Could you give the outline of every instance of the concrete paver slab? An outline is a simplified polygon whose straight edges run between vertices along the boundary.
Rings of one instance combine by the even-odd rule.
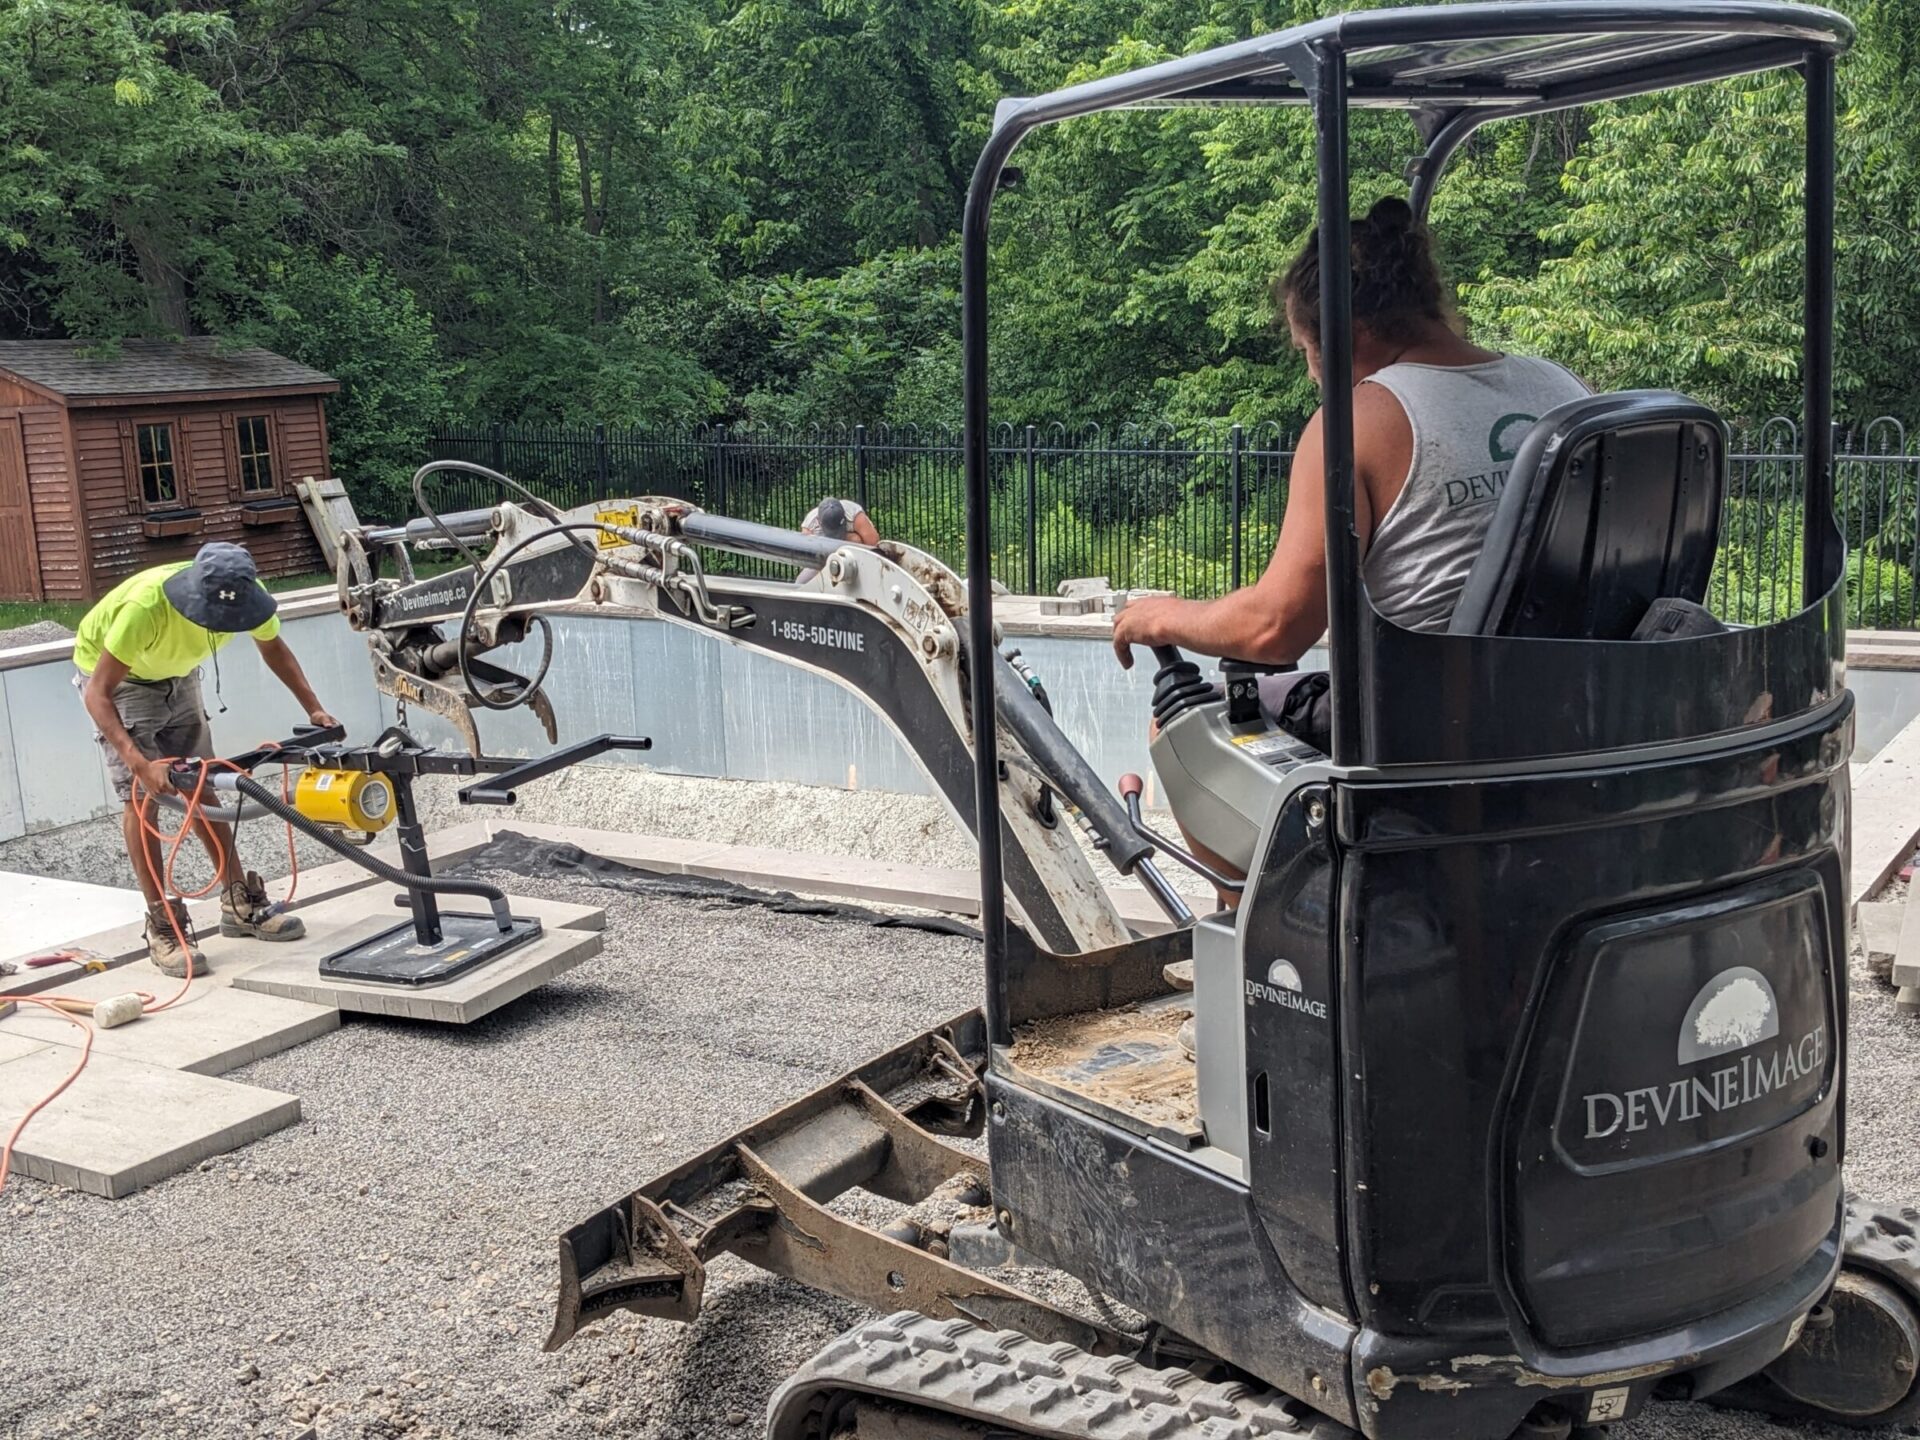
[[[1861,901],[1856,908],[1855,933],[1860,942],[1869,972],[1881,978],[1887,978],[1893,963],[1906,906],[1900,902],[1878,901]]]
[[[1902,988],[1920,987],[1920,905],[1910,895],[1904,907],[1904,912],[1889,976],[1893,984]]]
[[[120,924],[141,919],[145,912],[145,899],[135,890],[0,870],[0,957],[22,957],[63,947],[71,942],[75,916],[84,916],[88,925]]]
[[[290,908],[304,916],[316,905],[343,894],[378,887],[391,895],[399,892],[350,860],[342,860],[301,873]],[[61,944],[94,951],[117,966],[145,960],[144,918],[137,918],[64,940]],[[484,846],[492,836],[486,824],[474,820],[428,836],[436,865],[449,864]],[[24,993],[58,989],[65,993],[72,977],[81,973],[69,967],[61,970],[26,972],[5,978],[6,989]],[[189,913],[196,928],[204,937],[217,932],[219,916],[217,896],[189,902]],[[369,847],[369,854],[398,864],[397,841],[388,833]],[[284,899],[290,881],[283,877],[266,883],[270,899]],[[120,988],[151,988],[145,981],[136,980]],[[150,977],[157,973],[146,967],[142,973]],[[88,923],[96,923],[100,917],[89,916]]]
[[[1853,804],[1851,834],[1851,898],[1855,903],[1873,896],[1913,852],[1920,824],[1920,721],[1912,722],[1869,760],[1853,767]]]
[[[269,962],[304,959],[316,965],[322,957],[401,921],[408,913],[394,902],[399,892],[381,884],[337,894],[296,910],[307,925],[307,934],[296,941],[269,942],[220,935],[217,911],[200,928],[199,945],[213,973],[194,980],[192,989],[227,987],[242,975]],[[59,992],[97,999],[139,989],[164,998],[178,989],[180,982],[161,975],[144,956],[144,946],[139,958],[105,973],[87,976],[59,986]],[[536,915],[548,929],[596,930],[604,924],[604,909],[558,900],[530,899],[515,902],[515,913]],[[460,910],[485,909],[484,901],[457,899],[445,908]]]
[[[25,1175],[110,1198],[119,1197],[296,1122],[301,1112],[297,1096],[96,1053],[76,1081],[29,1124],[15,1147],[13,1164]],[[0,1129],[6,1129],[72,1070],[77,1052],[74,1046],[46,1044],[16,1036],[0,1036]]]
[[[539,939],[443,984],[422,987],[357,983],[320,976],[321,956],[384,931],[402,917],[385,906],[334,929],[324,944],[304,943],[279,947],[277,953],[236,973],[231,983],[237,988],[356,1012],[466,1025],[513,1000],[600,951],[604,940],[597,931],[574,929],[550,917],[553,910],[578,908],[530,899],[514,899],[514,914],[541,917],[545,930]]]
[[[245,993],[209,983],[195,983],[185,997],[164,1011],[112,1029],[95,1029],[93,1055],[106,1055],[213,1077],[267,1055],[275,1054],[340,1026],[339,1010],[271,995]],[[17,1015],[0,1022],[0,1034],[72,1046],[80,1033],[41,1006],[24,1006]],[[104,999],[131,989],[124,970],[86,977],[87,999]],[[62,988],[62,995],[76,994],[80,984]],[[177,980],[159,997],[163,999],[179,986]]]

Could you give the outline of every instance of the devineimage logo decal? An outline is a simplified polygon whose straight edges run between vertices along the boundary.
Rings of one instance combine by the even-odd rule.
[[[1309,998],[1304,995],[1302,978],[1296,966],[1286,959],[1275,959],[1268,967],[1266,984],[1248,978],[1244,983],[1247,1002],[1260,1000],[1324,1020],[1328,1017],[1325,1001]]]
[[[1822,1070],[1827,1056],[1824,1024],[1781,1043],[1779,1007],[1771,983],[1758,970],[1736,965],[1713,977],[1700,989],[1687,1008],[1677,1036],[1676,1062],[1683,1067],[1723,1059],[1727,1062],[1662,1084],[1584,1094],[1585,1140],[1655,1129],[1741,1108]]]

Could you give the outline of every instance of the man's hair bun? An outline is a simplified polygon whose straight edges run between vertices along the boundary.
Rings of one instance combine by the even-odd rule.
[[[1384,340],[1411,340],[1431,322],[1447,323],[1451,313],[1450,296],[1434,257],[1430,234],[1404,199],[1390,195],[1377,201],[1363,217],[1356,217],[1351,224],[1350,244],[1352,319]],[[1275,297],[1281,312],[1316,345],[1319,340],[1320,280],[1317,229],[1276,284]]]
[[[1411,232],[1416,225],[1415,216],[1409,204],[1402,197],[1388,196],[1376,201],[1365,217],[1365,225],[1383,239]]]

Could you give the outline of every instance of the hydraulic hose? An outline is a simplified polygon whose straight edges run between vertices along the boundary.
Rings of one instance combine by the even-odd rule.
[[[197,817],[211,822],[237,825],[247,818],[249,813],[242,804],[236,803],[230,806],[201,805],[193,812]],[[168,792],[153,796],[155,804],[176,813],[187,814],[190,808],[186,799],[177,793]]]
[[[1070,742],[1030,688],[997,651],[992,661],[1002,672],[996,675],[995,695],[998,717],[1018,739],[1044,777],[1088,820],[1097,838],[1104,842],[1109,860],[1121,874],[1131,874],[1138,863],[1152,855],[1154,846],[1135,834],[1124,810],[1079,751]]]
[[[418,876],[371,855],[315,823],[246,775],[234,776],[233,789],[342,856],[395,886],[435,895],[463,895],[487,900],[499,930],[505,934],[513,928],[509,902],[504,892],[485,882],[446,877]]]

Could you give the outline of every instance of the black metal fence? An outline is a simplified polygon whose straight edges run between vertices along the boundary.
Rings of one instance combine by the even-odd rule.
[[[1077,428],[1054,425],[998,426],[992,439],[994,574],[1015,591],[1049,593],[1066,578],[1105,575],[1117,586],[1210,596],[1256,579],[1271,553],[1285,505],[1294,438],[1275,426]],[[590,427],[514,427],[495,425],[447,428],[432,441],[433,457],[473,460],[510,475],[561,507],[634,494],[676,495],[716,512],[794,528],[825,495],[855,499],[868,509],[880,531],[957,564],[964,553],[965,507],[959,435],[938,428],[861,426],[795,432],[723,427],[668,431]],[[1845,435],[1837,456],[1838,503],[1849,546],[1849,623],[1874,628],[1920,627],[1920,594],[1916,590],[1916,537],[1920,529],[1920,459],[1900,422],[1884,417]],[[1748,624],[1778,618],[1798,608],[1803,473],[1796,426],[1777,418],[1736,441],[1711,604],[1723,618]],[[445,510],[483,505],[497,498],[479,478],[442,475],[433,494]]]

